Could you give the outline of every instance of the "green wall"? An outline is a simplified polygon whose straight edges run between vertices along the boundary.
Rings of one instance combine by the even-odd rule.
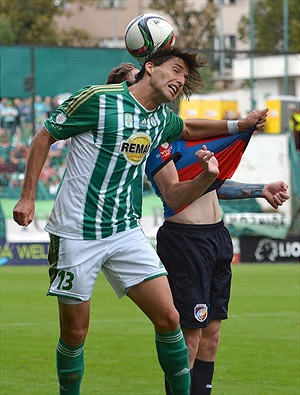
[[[41,47],[19,46],[0,46],[1,78],[0,96],[10,98],[31,96],[30,92],[24,91],[24,78],[31,73],[32,64],[34,64],[35,86],[35,94],[43,96],[49,95],[53,97],[61,93],[67,92],[74,93],[85,85],[104,84],[107,76],[111,69],[123,62],[132,62],[138,65],[125,49],[76,48]]]

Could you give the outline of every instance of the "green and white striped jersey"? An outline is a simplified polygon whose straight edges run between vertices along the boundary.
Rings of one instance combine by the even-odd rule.
[[[167,141],[174,141],[183,131],[183,120],[168,109],[166,105],[161,105],[153,111],[148,111],[136,101],[129,91],[126,83],[121,84],[89,86],[84,88],[71,97],[59,107],[45,123],[46,129],[57,139],[66,139],[71,137],[70,149],[66,171],[59,188],[51,215],[45,229],[50,233],[67,238],[90,240],[104,238],[116,233],[138,226],[141,215],[142,199],[142,188],[144,172],[144,162],[149,152],[155,147]]]

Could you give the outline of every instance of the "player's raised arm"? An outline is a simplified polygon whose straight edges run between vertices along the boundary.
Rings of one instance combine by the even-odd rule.
[[[256,125],[256,130],[260,131],[264,129],[267,118],[268,109],[266,108],[262,110],[257,109],[253,111],[246,117],[242,119],[234,121],[220,120],[213,120],[196,118],[188,119],[184,121],[184,128],[181,135],[180,134],[180,139],[193,140],[209,137],[213,135],[234,134],[245,131]]]
[[[288,189],[288,185],[283,181],[279,180],[268,184],[254,183],[242,183],[236,182],[232,180],[226,180],[217,193],[219,199],[234,199],[257,198],[265,198],[272,207],[276,209],[289,199]]]

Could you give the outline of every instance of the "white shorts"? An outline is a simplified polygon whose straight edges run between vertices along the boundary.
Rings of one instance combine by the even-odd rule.
[[[95,282],[100,270],[102,271],[118,296],[120,298],[127,294],[131,287],[151,278],[167,274],[166,270],[140,226],[130,230],[121,232],[100,240],[78,240],[64,238],[50,234],[50,245],[48,257],[50,266],[49,273],[51,280],[51,284],[47,294],[50,295],[59,296],[61,301],[65,303],[80,303],[84,301],[88,301],[91,297]]]

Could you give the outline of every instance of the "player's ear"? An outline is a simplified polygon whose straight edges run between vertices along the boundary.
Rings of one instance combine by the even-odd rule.
[[[146,62],[145,65],[145,69],[149,75],[152,75],[153,70],[155,66],[154,65],[152,62]]]

